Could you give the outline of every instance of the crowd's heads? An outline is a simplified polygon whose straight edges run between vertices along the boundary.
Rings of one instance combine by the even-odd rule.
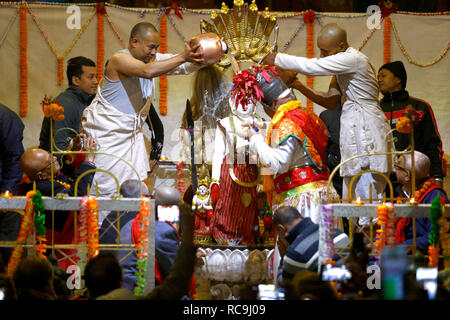
[[[129,49],[131,53],[136,59],[140,60],[145,63],[153,61],[160,45],[160,40],[159,33],[153,24],[146,22],[142,22],[135,25],[132,29],[130,34],[129,45]]]
[[[396,61],[387,63],[380,67],[378,73],[378,81],[381,92],[385,94],[400,91],[401,89],[405,89],[407,80],[407,74],[404,66],[401,61]]]
[[[46,296],[55,299],[56,297],[53,286],[53,278],[54,280],[53,267],[49,261],[41,257],[26,257],[21,259],[14,273],[13,278],[17,293],[19,299],[41,299]]]
[[[320,56],[325,57],[329,56],[345,51],[348,47],[347,36],[346,31],[342,27],[335,23],[331,23],[324,26],[320,31],[318,37],[317,44],[320,50]]]
[[[403,154],[398,157],[394,166],[396,175],[399,182],[404,185],[408,185],[411,184],[411,180],[412,160],[411,153],[406,153],[408,154]],[[418,151],[414,151],[415,173],[415,178],[417,184],[421,183],[424,179],[428,177],[430,172],[430,161],[428,157],[424,154]]]
[[[164,206],[168,206],[177,205],[181,202],[182,198],[181,199],[181,194],[177,189],[170,187],[161,187],[157,189],[156,190],[154,195],[156,207],[157,206],[159,205]]]
[[[67,77],[69,85],[73,85],[77,87],[87,94],[92,95],[96,93],[98,83],[97,78],[97,73],[96,64],[90,59],[82,56],[78,56],[68,60],[67,71]]]
[[[52,156],[48,151],[42,149],[36,148],[32,148],[25,151],[20,158],[20,164],[23,171],[30,179],[35,180],[47,180],[51,178],[51,168],[53,163],[53,169],[55,174],[60,168],[60,166],[56,156]]]
[[[120,193],[123,197],[128,198],[138,198],[142,195],[143,196],[149,196],[149,191],[147,185],[143,182],[142,182],[138,180],[129,179],[131,180],[127,180],[121,184],[120,189]]]
[[[305,270],[297,273],[291,281],[286,285],[287,289],[287,293],[286,298],[289,300],[338,300],[338,297],[335,290],[332,288],[330,283],[320,279],[320,275],[316,272]]]
[[[121,288],[123,279],[122,274],[122,270],[118,261],[114,254],[107,252],[100,252],[100,254],[90,260],[89,261],[86,266],[84,275],[85,285],[89,292],[89,297],[93,299],[106,294],[115,289]]]

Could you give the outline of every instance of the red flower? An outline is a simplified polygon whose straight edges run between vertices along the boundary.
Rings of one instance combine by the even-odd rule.
[[[272,217],[269,215],[265,215],[263,219],[263,222],[265,230],[266,231],[270,232],[272,228]]]
[[[165,15],[168,15],[172,9],[173,8],[175,12],[175,13],[180,19],[184,19],[183,18],[180,11],[178,4],[176,2],[172,1],[172,8],[170,7],[165,10]]]
[[[308,23],[313,23],[315,19],[315,14],[313,10],[309,10],[304,14],[304,18],[303,16],[305,22],[307,23],[310,22]]]
[[[392,1],[388,0],[383,0],[378,3],[378,7],[379,7],[381,11],[381,15],[383,18],[388,16],[392,13],[394,13],[398,10],[398,6],[397,4],[393,4]]]
[[[103,3],[96,3],[95,5],[96,13],[99,14],[104,15],[106,14],[106,10]]]

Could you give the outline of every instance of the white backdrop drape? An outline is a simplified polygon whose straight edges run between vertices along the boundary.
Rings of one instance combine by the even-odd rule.
[[[95,16],[84,33],[64,60],[64,82],[60,87],[57,83],[57,60],[28,12],[27,15],[28,53],[28,114],[22,119],[25,124],[24,141],[25,148],[38,145],[39,134],[43,115],[39,104],[44,95],[56,96],[68,86],[65,72],[67,60],[75,56],[82,55],[96,61],[97,57],[97,20]],[[433,108],[443,142],[444,152],[450,151],[450,143],[449,72],[450,60],[447,54],[440,62],[428,67],[420,67],[408,62],[391,31],[391,61],[400,60],[405,64],[408,76],[407,89],[411,95],[427,101]],[[422,63],[433,61],[449,44],[450,17],[444,15],[434,16],[422,16],[403,14],[392,14],[391,19],[395,23],[401,40],[412,59]],[[0,41],[0,102],[19,113],[19,80],[20,53],[18,3],[2,3],[0,7]],[[186,101],[191,95],[192,75],[168,77],[168,111],[166,116],[161,116],[165,129],[165,141],[163,156],[173,160],[178,160],[179,152],[179,128]],[[79,30],[67,28],[66,21],[70,14],[66,13],[67,5],[28,4],[60,56],[75,38]],[[201,19],[209,20],[209,11],[182,10],[183,20],[171,13],[171,18],[176,28],[167,20],[167,45],[169,53],[179,53],[184,45],[182,37],[186,39],[200,33],[199,23]],[[361,14],[316,13],[314,28],[315,36],[323,24],[338,22],[347,30],[349,44],[357,49],[369,33],[366,23],[368,16]],[[106,10],[123,40],[127,42],[132,25],[142,21],[148,21],[159,26],[159,10],[130,9],[107,5]],[[367,55],[377,70],[383,63],[383,29],[377,30],[363,48],[362,52]],[[278,20],[280,30],[278,42],[280,50],[292,36],[299,25],[303,23],[303,15],[287,17],[284,12]],[[104,25],[104,50],[105,61],[116,51],[123,47],[105,18]],[[299,31],[286,50],[289,54],[306,56],[306,26]],[[317,90],[327,90],[330,77],[315,77],[313,87]],[[82,26],[95,10],[93,6],[80,5]],[[318,114],[325,109],[315,104],[314,109]],[[297,92],[297,97],[306,105],[306,98]],[[158,93],[154,101],[155,107],[159,110]],[[319,57],[319,50],[315,47],[315,56]],[[226,74],[231,80],[231,69]],[[299,76],[300,80],[305,80],[305,76]]]

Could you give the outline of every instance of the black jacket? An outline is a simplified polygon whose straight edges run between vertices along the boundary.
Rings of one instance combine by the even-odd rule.
[[[7,191],[17,194],[17,187],[23,175],[19,160],[24,151],[22,142],[23,138],[24,124],[18,115],[4,105],[0,104],[0,193],[3,193]]]
[[[82,116],[84,110],[91,102],[94,96],[90,96],[77,87],[70,85],[65,91],[58,95],[56,99],[64,108],[64,119],[60,121],[54,121],[53,133],[55,134],[58,129],[63,128],[70,128],[78,132]],[[40,141],[39,148],[50,151],[50,118],[44,118],[42,124],[40,135]],[[71,130],[62,130],[55,135],[55,143],[58,148],[64,151],[67,147],[69,143],[68,138],[71,139],[77,134]]]
[[[388,120],[392,128],[394,128],[399,118],[403,116],[403,109],[410,104],[414,109],[420,113],[421,118],[418,124],[414,126],[414,136],[415,150],[419,151],[427,155],[431,161],[430,174],[432,177],[441,178],[446,176],[445,160],[443,157],[442,141],[439,133],[432,108],[427,102],[410,96],[406,90],[402,90],[391,94],[385,95],[381,101],[380,105]],[[394,137],[397,138],[395,145],[396,150],[401,151],[405,150],[410,145],[409,135],[400,133],[394,130]]]

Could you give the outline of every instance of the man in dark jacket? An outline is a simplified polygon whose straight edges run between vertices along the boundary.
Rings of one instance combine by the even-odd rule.
[[[22,142],[23,138],[24,124],[17,114],[4,105],[0,104],[0,194],[4,193],[8,191],[13,195],[17,195],[17,188],[19,183],[22,178],[22,171],[19,160],[24,151]],[[20,215],[15,212],[0,211],[0,241],[12,241],[16,239],[20,227],[21,219]],[[8,261],[12,248],[0,248],[0,255],[3,257],[4,261]]]
[[[404,115],[404,108],[409,105],[413,107],[418,114],[419,119],[414,123],[414,139],[415,149],[427,155],[431,162],[430,175],[436,179],[436,184],[443,186],[443,179],[446,175],[445,159],[443,157],[442,143],[432,108],[427,102],[413,97],[405,90],[406,86],[407,76],[403,63],[400,61],[394,61],[381,66],[378,73],[378,81],[380,90],[384,95],[380,104],[393,130],[398,119]],[[395,131],[394,136],[397,140],[395,143],[396,150],[401,151],[405,150],[410,144],[410,136]]]
[[[58,95],[55,99],[64,107],[64,119],[59,121],[54,121],[53,131],[56,147],[64,151],[69,147],[70,139],[74,138],[79,129],[83,111],[90,104],[96,93],[98,84],[96,64],[91,60],[82,56],[72,58],[68,61],[67,72],[67,76],[69,87],[63,92]],[[40,135],[40,141],[39,148],[50,151],[50,123],[51,119],[44,117],[42,124]],[[64,164],[62,169],[66,174],[73,175],[73,168]],[[71,128],[58,131],[62,128]]]
[[[278,246],[281,255],[283,259],[278,270],[277,283],[281,284],[292,279],[299,271],[304,270],[317,271],[318,267],[319,249],[319,225],[312,222],[310,218],[303,218],[300,214],[297,209],[293,207],[284,206],[277,209],[273,216],[273,222],[274,228],[279,237]],[[333,239],[334,245],[338,247],[346,247],[349,243],[349,239],[347,235],[338,229],[335,229]],[[332,258],[337,261],[341,259],[336,255]]]

